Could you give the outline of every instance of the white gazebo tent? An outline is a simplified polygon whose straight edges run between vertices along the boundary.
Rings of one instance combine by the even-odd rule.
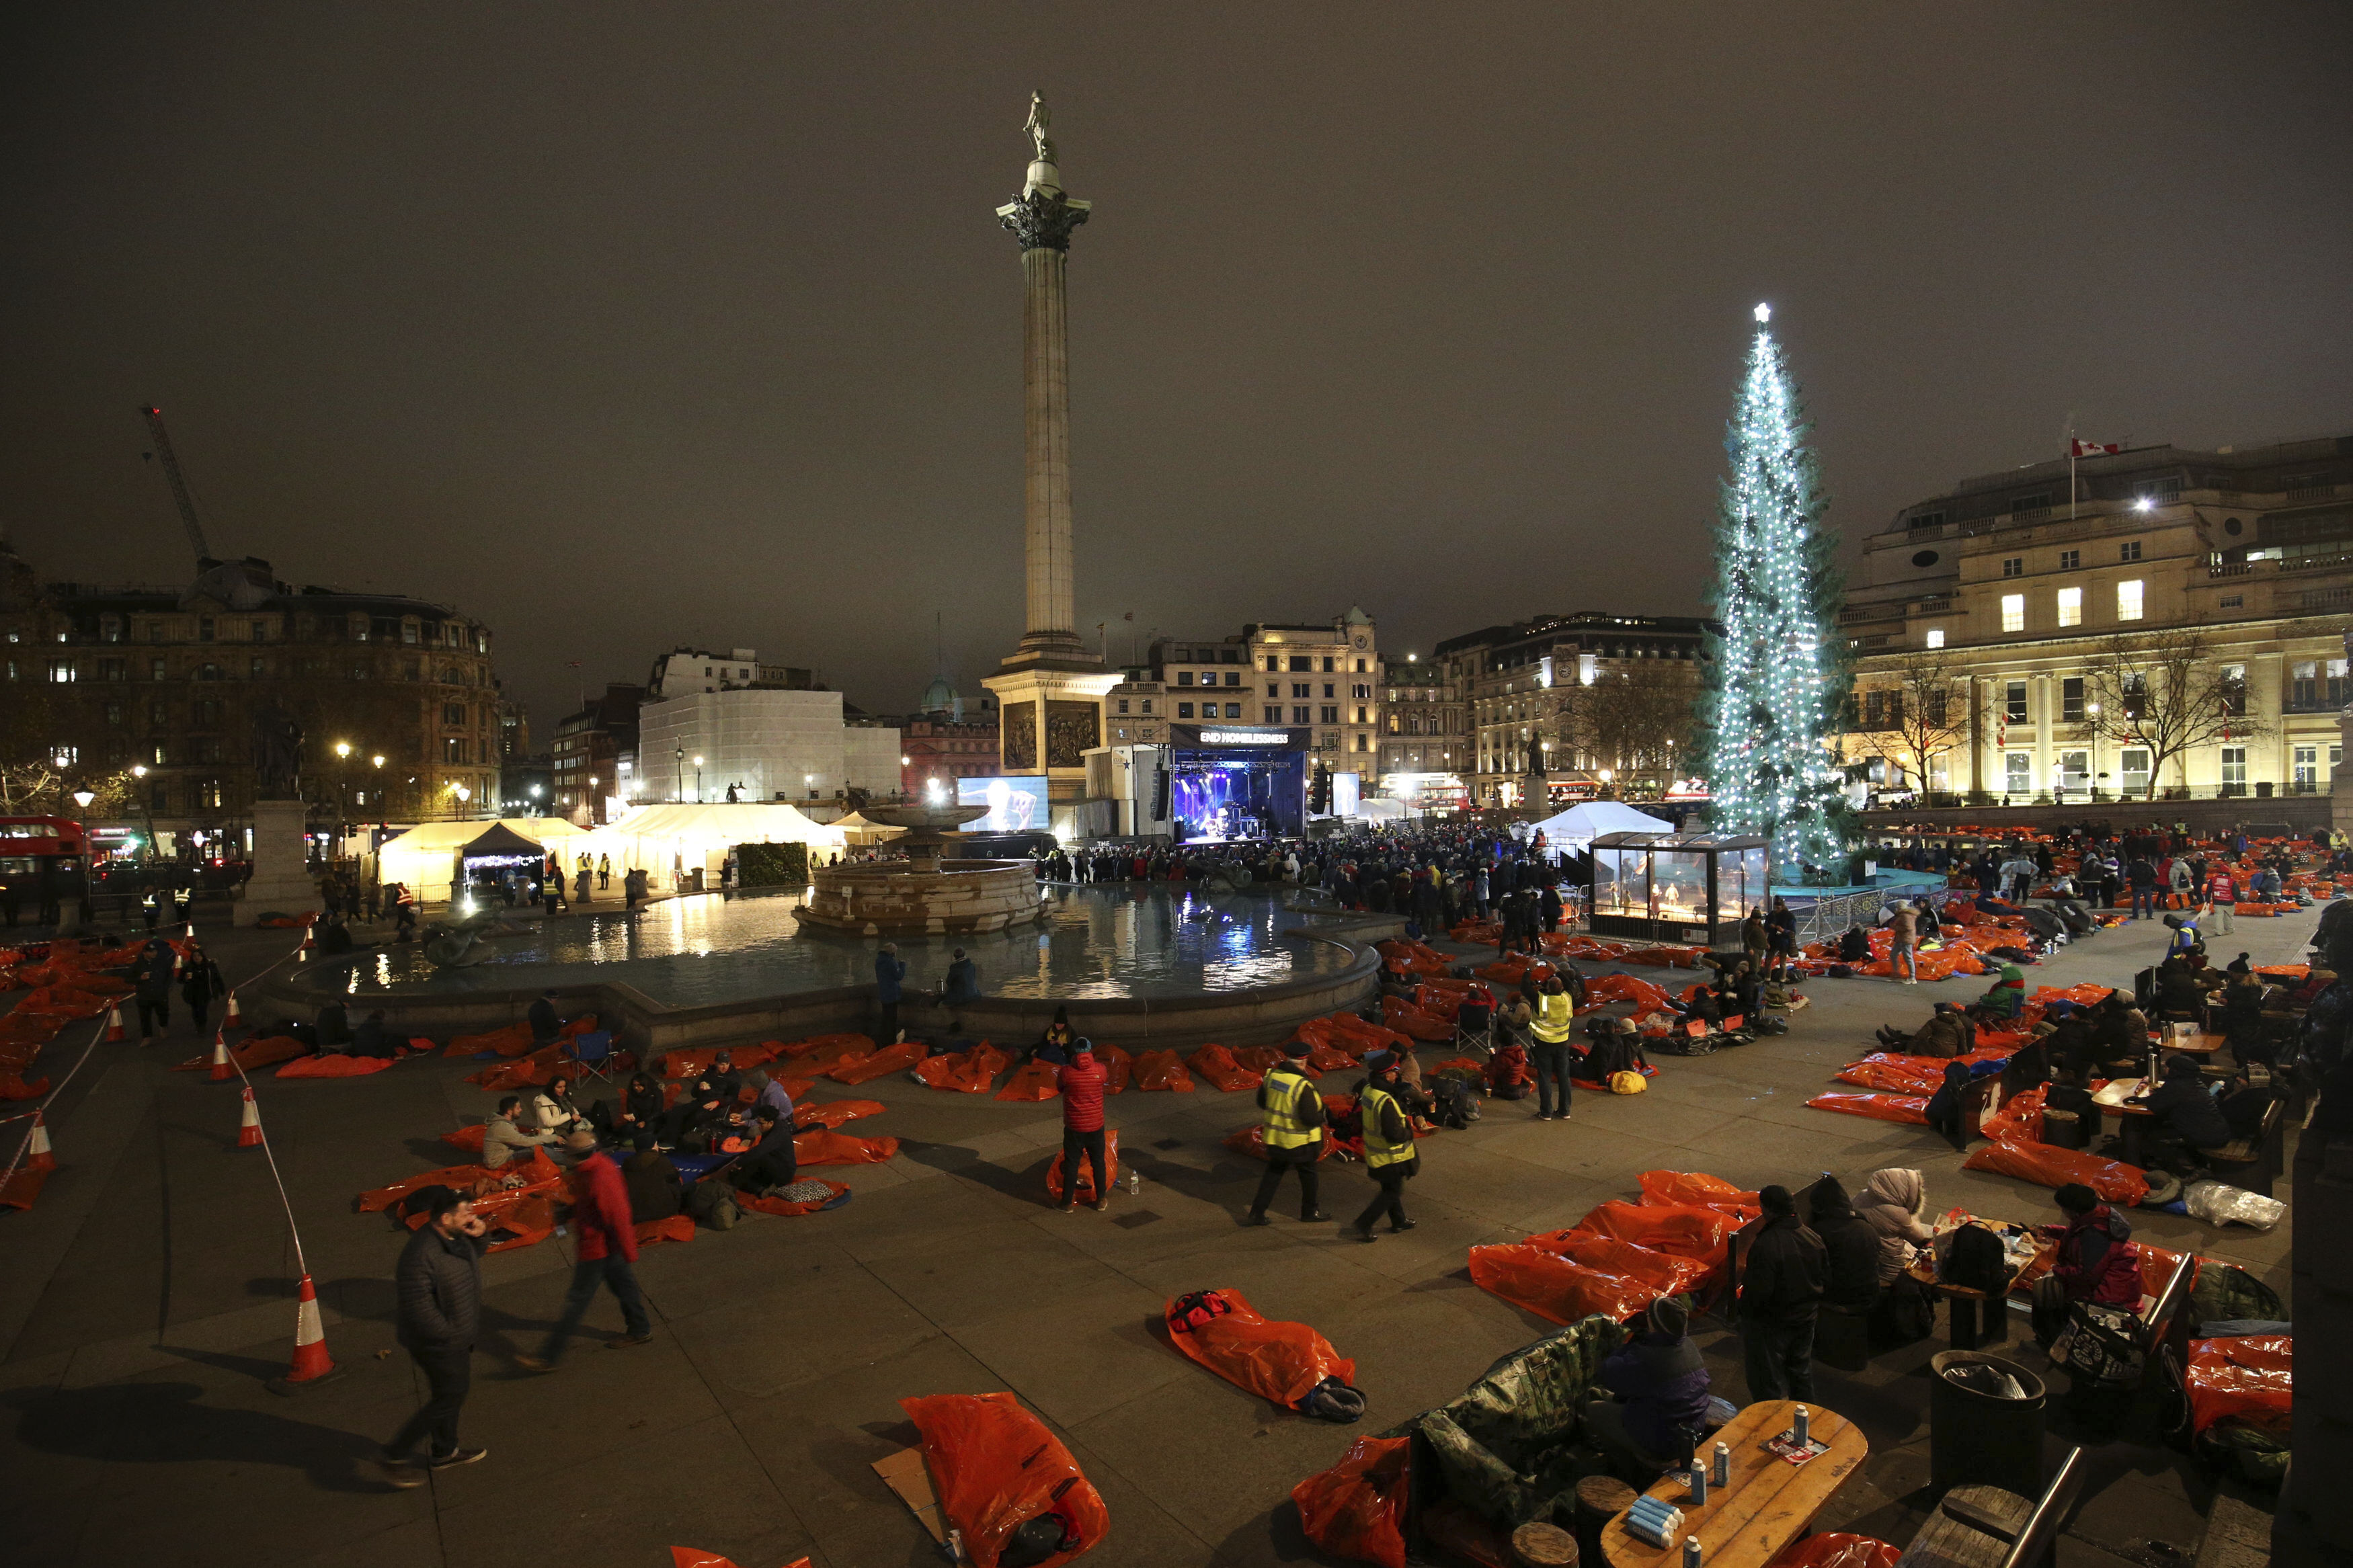
[[[843,849],[849,837],[839,824],[818,824],[788,803],[680,803],[646,805],[586,836],[575,847],[595,856],[610,856],[616,876],[632,868],[647,871],[651,886],[674,889],[698,870],[713,889],[731,847],[747,843],[804,843],[816,853]]]
[[[863,847],[876,845],[904,835],[909,829],[872,822],[859,813],[853,812],[826,826],[842,830],[847,837],[847,843]]]
[[[1581,803],[1535,824],[1532,831],[1544,833],[1548,848],[1556,853],[1573,853],[1584,851],[1595,837],[1620,832],[1670,833],[1675,831],[1675,824],[1648,815],[1619,801],[1591,801]]]
[[[522,817],[425,823],[385,841],[380,848],[378,881],[403,883],[421,903],[448,901],[463,847],[499,826],[558,854],[567,868],[577,855],[585,830],[560,817]]]

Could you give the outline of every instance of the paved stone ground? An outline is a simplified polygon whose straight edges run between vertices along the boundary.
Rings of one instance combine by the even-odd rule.
[[[926,1540],[867,1466],[913,1436],[895,1401],[909,1394],[1010,1389],[1059,1429],[1108,1501],[1113,1527],[1091,1563],[1157,1565],[1311,1561],[1286,1493],[1351,1441],[1457,1394],[1493,1359],[1549,1328],[1469,1283],[1466,1247],[1568,1224],[1652,1167],[1707,1171],[1746,1185],[1908,1164],[1926,1171],[1933,1205],[2036,1221],[2053,1215],[2045,1190],[1971,1173],[1930,1132],[1804,1108],[1880,1023],[1916,1020],[1930,1000],[1975,988],[1819,981],[1788,1036],[1699,1061],[1668,1058],[1644,1097],[1580,1096],[1573,1122],[1535,1123],[1531,1102],[1495,1106],[1475,1130],[1434,1140],[1408,1199],[1419,1228],[1367,1247],[1341,1242],[1331,1225],[1236,1228],[1259,1166],[1219,1145],[1253,1117],[1247,1096],[1124,1093],[1109,1109],[1145,1189],[1104,1215],[1046,1208],[1042,1171],[1060,1142],[1056,1109],[934,1093],[902,1079],[846,1091],[892,1107],[857,1130],[896,1133],[905,1152],[889,1165],[828,1172],[857,1189],[846,1208],[649,1249],[639,1269],[658,1318],[656,1344],[610,1354],[587,1338],[556,1376],[524,1378],[509,1362],[553,1320],[571,1258],[562,1240],[485,1262],[487,1324],[464,1432],[492,1457],[406,1493],[385,1489],[362,1463],[421,1397],[422,1385],[393,1342],[388,1273],[401,1237],[379,1218],[349,1212],[354,1192],[448,1161],[437,1134],[487,1113],[490,1098],[460,1079],[472,1064],[431,1059],[349,1082],[260,1082],[261,1101],[345,1377],[290,1400],[262,1387],[288,1361],[296,1262],[266,1166],[234,1147],[235,1090],[164,1069],[195,1045],[100,1047],[56,1118],[59,1170],[35,1212],[0,1215],[0,1494],[12,1564],[502,1565],[522,1557],[588,1568],[654,1568],[667,1544],[702,1545],[761,1568],[806,1553],[831,1568],[933,1562]],[[1239,1286],[1269,1313],[1312,1321],[1356,1361],[1372,1407],[1362,1429],[1333,1428],[1281,1413],[1196,1369],[1155,1337],[1164,1300],[1202,1286]],[[2063,1564],[2177,1562],[2147,1543],[2240,1562],[2269,1500],[2228,1508],[2206,1541],[2213,1489],[2172,1449],[2110,1444],[2096,1449],[2093,1489],[2059,1551]],[[1905,1540],[1926,1500],[1926,1343],[1851,1376],[1821,1371],[1816,1397],[1864,1426],[1873,1457],[1819,1522]],[[2286,1294],[2288,1226],[2265,1236],[2150,1214],[2140,1235],[2241,1262]],[[2162,947],[2153,922],[2078,943],[2031,974],[2041,984],[2124,981]],[[2314,915],[2243,924],[2238,942],[2263,962],[2300,958]],[[1710,1321],[1699,1332],[1720,1393],[1742,1398],[1736,1339]],[[233,978],[275,957],[280,938],[219,932]],[[1371,1193],[1360,1171],[1327,1168],[1324,1205],[1345,1219]],[[609,1297],[590,1313],[592,1330],[618,1331]],[[80,1050],[77,1030],[43,1064]]]

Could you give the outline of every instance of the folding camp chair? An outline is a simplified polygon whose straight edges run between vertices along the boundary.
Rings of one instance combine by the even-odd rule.
[[[609,1082],[614,1079],[614,1049],[611,1031],[587,1031],[573,1037],[568,1047],[563,1054],[575,1069],[575,1081],[592,1078]]]
[[[1451,1047],[1457,1049],[1474,1049],[1483,1054],[1493,1049],[1493,1011],[1491,1004],[1482,1001],[1464,1000],[1456,1015]]]

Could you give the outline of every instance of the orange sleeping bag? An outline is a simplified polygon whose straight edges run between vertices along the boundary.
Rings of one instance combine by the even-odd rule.
[[[900,1405],[919,1430],[927,1468],[943,1515],[962,1535],[974,1568],[997,1568],[1000,1554],[1015,1530],[1032,1517],[1051,1511],[1060,1518],[1071,1545],[1038,1561],[1034,1568],[1054,1568],[1098,1544],[1108,1531],[1108,1510],[1063,1444],[1008,1393],[979,1395],[944,1395],[902,1399]]]
[[[1291,1494],[1307,1540],[1330,1557],[1374,1563],[1378,1568],[1408,1568],[1403,1527],[1406,1510],[1409,1438],[1367,1436],[1356,1439],[1339,1463],[1296,1484]]]
[[[1220,1045],[1211,1044],[1201,1047],[1185,1060],[1191,1071],[1220,1090],[1233,1092],[1257,1088],[1262,1080],[1262,1074],[1242,1068],[1228,1048]]]
[[[1222,1300],[1227,1310],[1204,1316],[1178,1311],[1183,1299],[1173,1299],[1164,1307],[1164,1321],[1175,1347],[1187,1358],[1247,1391],[1291,1410],[1328,1376],[1354,1385],[1356,1368],[1352,1359],[1340,1356],[1320,1332],[1303,1323],[1264,1319],[1238,1290],[1221,1289],[1200,1293]]]
[[[912,1069],[916,1079],[937,1090],[969,1093],[987,1093],[993,1089],[996,1075],[1009,1064],[1010,1058],[984,1040],[968,1051],[937,1055],[927,1058]]]
[[[1195,1092],[1196,1085],[1188,1070],[1174,1050],[1145,1050],[1135,1057],[1134,1067],[1134,1083],[1142,1091]]]

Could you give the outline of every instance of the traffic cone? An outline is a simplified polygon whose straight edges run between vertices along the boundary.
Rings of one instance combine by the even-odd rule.
[[[184,937],[186,940],[192,941],[196,937],[192,919],[185,923],[184,930]]]
[[[126,1037],[119,1004],[111,1004],[109,1011],[109,1016],[104,1041],[111,1043],[121,1041]]]
[[[301,1279],[297,1330],[291,1364],[288,1373],[267,1384],[275,1392],[290,1394],[302,1386],[318,1383],[340,1374],[340,1370],[331,1359],[324,1340],[322,1319],[311,1278],[307,1273]]]
[[[210,1067],[209,1080],[216,1082],[229,1080],[235,1074],[235,1069],[230,1061],[223,1032],[217,1031]]]
[[[262,1144],[261,1128],[257,1104],[250,1084],[243,1087],[241,1118],[236,1146],[240,1149],[259,1147]]]
[[[44,1114],[37,1110],[25,1157],[18,1169],[26,1172],[48,1173],[57,1167],[46,1126]]]
[[[242,1024],[241,1015],[236,993],[232,990],[228,994],[227,1001],[226,1026],[234,1026]]]

